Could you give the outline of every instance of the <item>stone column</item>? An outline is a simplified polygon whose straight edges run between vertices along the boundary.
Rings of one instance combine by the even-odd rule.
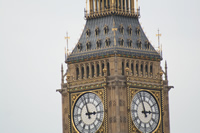
[[[99,73],[100,78],[102,75],[102,63],[103,62],[99,61],[99,70],[100,68]]]
[[[84,69],[84,79],[88,78],[87,77],[87,67],[86,63],[83,65]]]
[[[130,2],[131,6],[131,13],[134,13],[134,0],[130,0],[131,4]]]
[[[95,0],[95,11],[97,14],[97,0]]]
[[[105,0],[102,0],[102,12],[104,12],[104,3],[105,5],[104,1]]]
[[[81,65],[79,63],[78,67],[79,65],[79,74],[78,79],[81,79],[82,75],[81,69]]]

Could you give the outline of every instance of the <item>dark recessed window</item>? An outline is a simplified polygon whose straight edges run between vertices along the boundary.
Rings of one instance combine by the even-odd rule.
[[[119,41],[119,45],[122,46],[124,46],[124,39],[120,39]]]
[[[106,25],[104,28],[104,33],[107,34],[108,34],[109,30],[108,26]]]
[[[138,48],[142,48],[142,45],[141,40],[138,40],[137,43]]]
[[[150,43],[151,42],[147,41],[145,43],[146,48],[149,49],[150,49]]]
[[[87,28],[86,32],[86,36],[89,37],[91,33],[89,28],[88,30]]]
[[[78,43],[77,47],[80,52],[82,49],[82,44],[80,43]]]
[[[110,46],[110,39],[108,37],[105,41],[105,45],[108,46]]]
[[[87,50],[90,50],[91,48],[91,43],[89,42],[87,42],[86,45]]]
[[[128,47],[132,47],[132,40],[130,39],[128,39]]]
[[[97,48],[101,48],[101,40],[99,40],[95,43],[97,44]]]
[[[130,25],[128,28],[128,34],[131,35],[132,35],[132,29]]]
[[[140,29],[139,25],[136,29],[136,34],[139,35],[140,35]]]
[[[98,36],[100,32],[99,28],[97,27],[95,30],[95,35]]]
[[[119,28],[119,32],[122,34],[124,34],[124,28],[122,24],[121,24]]]

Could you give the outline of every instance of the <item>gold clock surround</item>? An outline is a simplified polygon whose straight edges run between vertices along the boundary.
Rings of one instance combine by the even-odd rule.
[[[105,94],[105,88],[99,88],[101,89],[92,90],[81,92],[77,92],[71,93],[70,97],[71,97],[72,100],[71,101],[72,108],[71,111],[71,117],[72,129],[72,133],[79,133],[78,129],[77,131],[75,124],[74,126],[73,115],[73,109],[76,102],[79,98],[81,96],[86,93],[93,93],[97,95],[101,100],[103,104],[104,112],[104,116],[103,121],[100,127],[96,132],[97,133],[106,133],[106,126],[107,112],[105,106],[106,105],[105,102],[106,102],[105,97],[106,99]]]
[[[128,111],[129,121],[129,131],[130,133],[132,132],[137,133],[141,133],[136,127],[133,122],[131,116],[130,107],[133,97],[139,92],[144,91],[148,92],[152,95],[153,95],[158,105],[159,110],[160,114],[159,118],[159,122],[156,128],[152,133],[162,133],[161,130],[162,132],[161,116],[162,115],[161,104],[160,105],[161,101],[161,91],[159,90],[149,90],[145,89],[131,88],[128,87],[129,93],[129,98],[128,107],[129,113]]]

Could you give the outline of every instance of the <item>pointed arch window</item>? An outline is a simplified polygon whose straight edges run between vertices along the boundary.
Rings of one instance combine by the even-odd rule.
[[[89,66],[87,65],[86,72],[87,74],[87,78],[89,78]]]
[[[147,40],[145,43],[145,47],[148,49],[150,49],[150,42]]]
[[[110,66],[108,61],[107,64],[107,76],[110,76]]]
[[[139,71],[138,68],[138,62],[136,65],[136,73],[138,76]]]
[[[142,44],[141,40],[138,40],[137,43],[138,48],[142,48]]]
[[[86,45],[87,50],[90,50],[91,48],[91,43],[89,42],[87,42]]]
[[[97,26],[95,30],[95,35],[98,36],[100,32],[99,28]]]
[[[98,77],[100,73],[100,68],[98,63],[97,65],[97,77]]]
[[[128,28],[128,34],[131,35],[132,35],[132,29],[130,25]]]
[[[79,76],[79,69],[80,68],[76,67],[76,80],[78,80]]]
[[[103,73],[104,67],[104,63],[102,63],[102,76],[104,76],[104,71]]]
[[[145,74],[148,75],[148,66],[149,65],[145,64]]]
[[[80,43],[78,43],[77,47],[79,52],[80,51],[82,50],[82,44]]]
[[[122,62],[122,75],[124,75],[124,62]]]
[[[84,67],[82,65],[81,70],[81,79],[85,78],[84,77]]]
[[[92,63],[92,75],[90,76],[94,77],[94,65]]]
[[[139,35],[140,35],[140,29],[139,25],[136,29],[136,34]]]
[[[120,46],[124,46],[124,39],[120,38],[119,43]]]
[[[130,39],[128,39],[127,43],[128,41],[128,47],[132,47],[132,40]]]
[[[141,74],[143,74],[143,65],[142,63],[140,68]]]
[[[89,28],[88,30],[87,28],[86,32],[86,36],[89,37],[91,33]]]
[[[105,45],[108,46],[110,46],[110,38],[107,38],[105,41]]]
[[[97,43],[96,41],[97,48],[101,48],[101,40],[97,40]]]
[[[106,24],[104,27],[104,34],[108,34],[109,30],[108,26]]]
[[[119,28],[119,32],[122,34],[124,34],[124,28],[122,24],[121,24]]]
[[[153,64],[151,62],[150,67],[150,73],[152,77],[153,74]]]
[[[133,61],[131,64],[131,68],[132,74],[134,74],[134,70]]]

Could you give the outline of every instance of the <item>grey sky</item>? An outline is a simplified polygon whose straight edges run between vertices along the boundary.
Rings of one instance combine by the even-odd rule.
[[[77,0],[75,1],[63,0],[0,0],[0,92],[0,133],[62,133],[61,98],[60,94],[54,91],[60,88],[60,83],[61,79],[60,72],[60,67],[64,60],[64,48],[66,44],[64,37],[67,30],[70,36],[69,45],[70,49],[76,45],[85,23],[84,16],[85,0]],[[198,102],[200,101],[199,72],[200,65],[199,60],[200,39],[199,35],[200,29],[200,13],[200,0],[192,0],[188,1],[184,0],[140,0],[139,3],[141,11],[141,15],[140,22],[150,41],[156,46],[157,42],[156,34],[158,27],[162,35],[161,42],[163,45],[163,59],[168,61],[168,67],[169,83],[176,88],[170,91],[170,105],[171,133],[190,133],[199,131],[200,106]]]

